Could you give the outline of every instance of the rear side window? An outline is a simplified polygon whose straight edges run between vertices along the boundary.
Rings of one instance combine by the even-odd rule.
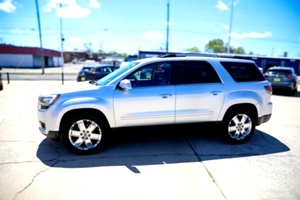
[[[175,84],[190,84],[209,83],[216,83],[221,82],[221,81],[211,64],[205,61],[182,61],[178,62],[170,62],[172,66],[172,83]]]
[[[220,63],[223,65],[223,66],[231,76],[236,82],[246,82],[257,81],[261,81],[265,80],[262,73],[260,72],[258,67],[253,63],[234,62],[224,62],[224,61]]]

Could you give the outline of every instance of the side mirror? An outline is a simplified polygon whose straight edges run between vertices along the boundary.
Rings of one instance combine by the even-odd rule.
[[[119,84],[119,87],[125,90],[129,90],[132,89],[131,83],[130,80],[126,79],[122,80]]]

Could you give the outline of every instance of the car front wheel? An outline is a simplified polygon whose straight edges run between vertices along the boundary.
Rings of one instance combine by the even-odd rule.
[[[225,140],[229,143],[238,144],[243,143],[250,139],[253,134],[254,133],[256,124],[255,125],[255,120],[252,113],[246,110],[239,110],[231,111],[231,112],[227,114],[222,123],[222,132]]]
[[[103,140],[106,134],[107,126],[102,121],[97,118],[93,116],[87,115],[79,115],[73,117],[69,120],[65,122],[62,131],[63,140],[68,149],[76,153],[81,154],[88,154],[95,153],[99,151],[103,145]]]

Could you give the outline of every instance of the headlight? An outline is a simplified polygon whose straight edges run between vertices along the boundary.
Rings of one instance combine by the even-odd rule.
[[[59,99],[60,95],[56,94],[54,95],[43,95],[39,96],[39,103],[41,106],[48,107],[53,104]]]

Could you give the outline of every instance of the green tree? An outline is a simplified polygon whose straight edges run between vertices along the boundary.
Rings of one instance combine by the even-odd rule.
[[[123,57],[123,58],[127,57],[127,53],[118,53],[116,52],[114,56],[119,57]]]
[[[89,58],[92,58],[93,56],[94,50],[93,52],[92,43],[90,42],[86,43],[84,43],[83,46],[84,46],[84,50],[87,54]]]
[[[205,45],[205,51],[207,52],[218,53],[222,53],[226,52],[226,46],[225,48],[223,40],[219,39],[216,39],[209,41],[208,44]]]
[[[227,47],[223,40],[219,39],[215,39],[210,41],[205,46],[205,50],[206,52],[219,53],[226,53],[227,51]],[[245,51],[243,47],[234,48],[231,46],[229,51],[230,53],[239,54],[245,54]]]
[[[239,48],[234,49],[234,53],[237,54],[245,54],[245,50],[241,47],[237,47]]]
[[[196,47],[193,47],[185,49],[185,51],[195,53],[199,53],[200,52],[198,48]]]

